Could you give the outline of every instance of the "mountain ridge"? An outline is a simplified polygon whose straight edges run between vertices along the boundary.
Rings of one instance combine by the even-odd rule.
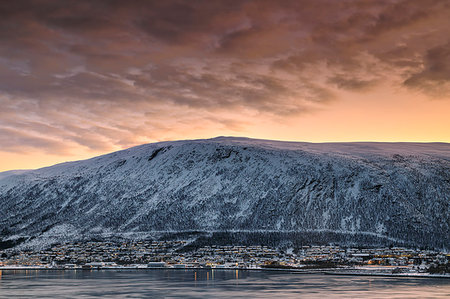
[[[374,141],[368,141],[328,142],[317,142],[295,141],[276,140],[230,136],[216,136],[216,137],[204,139],[193,139],[169,141],[161,141],[143,144],[93,157],[85,159],[62,162],[52,165],[45,166],[34,169],[13,169],[4,171],[0,171],[0,179],[6,176],[7,173],[11,173],[11,175],[20,174],[24,172],[34,171],[48,168],[60,165],[64,165],[78,162],[87,161],[110,155],[128,151],[137,148],[148,146],[153,146],[176,143],[195,142],[222,141],[249,142],[249,141],[254,142],[267,143],[271,145],[277,144],[296,145],[301,145],[305,146],[309,145],[318,146],[327,146],[335,145],[339,146],[358,145],[406,145],[417,147],[416,152],[424,149],[423,146],[432,145],[436,145],[440,147],[447,147],[444,149],[436,149],[448,154],[442,156],[450,159],[450,143],[444,142],[396,142]]]

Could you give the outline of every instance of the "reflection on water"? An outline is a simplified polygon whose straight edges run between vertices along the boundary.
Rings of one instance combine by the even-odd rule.
[[[302,274],[262,271],[220,270],[153,270],[146,270],[61,271],[53,270],[44,271],[30,270],[0,270],[0,298],[72,298],[79,297],[88,298],[104,296],[110,298],[138,297],[169,298],[173,297],[196,298],[220,298],[227,297],[272,298],[276,296],[287,298],[317,298],[322,297],[363,298],[416,298],[420,297],[437,298],[450,298],[450,279],[388,277],[338,276]]]

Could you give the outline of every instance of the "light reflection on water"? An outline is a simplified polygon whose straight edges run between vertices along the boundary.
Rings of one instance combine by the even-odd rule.
[[[450,298],[450,279],[390,277],[337,276],[259,271],[222,270],[153,270],[110,270],[76,271],[0,270],[0,298],[88,298],[104,296],[110,298],[141,298],[145,297],[160,298],[172,298],[176,297],[191,298],[222,298],[226,297],[241,298],[271,298],[275,297],[294,298],[326,298],[330,297],[351,298]]]

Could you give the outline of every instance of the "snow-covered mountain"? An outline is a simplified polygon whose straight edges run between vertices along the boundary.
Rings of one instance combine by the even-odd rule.
[[[30,243],[60,238],[73,239],[94,235],[144,235],[159,232],[204,231],[208,232],[283,233],[292,236],[317,234],[333,243],[338,235],[355,244],[405,242],[411,245],[450,249],[450,143],[311,143],[285,142],[226,137],[205,140],[163,142],[143,145],[87,160],[61,164],[36,170],[0,173],[0,241],[26,240]]]

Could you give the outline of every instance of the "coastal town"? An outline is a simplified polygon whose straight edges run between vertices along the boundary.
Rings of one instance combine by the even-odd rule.
[[[27,250],[7,249],[0,251],[0,269],[75,269],[86,270],[109,269],[150,269],[154,268],[181,269],[197,268],[208,269],[262,269],[319,272],[330,271],[334,273],[353,274],[357,273],[407,275],[431,274],[450,277],[450,254],[431,250],[410,249],[399,247],[365,248],[340,247],[335,245],[317,246],[302,246],[301,248],[281,250],[265,246],[226,246],[214,245],[195,248],[190,248],[188,242],[184,240],[170,241],[124,241],[120,242],[102,241],[80,242],[57,244],[41,250]]]

